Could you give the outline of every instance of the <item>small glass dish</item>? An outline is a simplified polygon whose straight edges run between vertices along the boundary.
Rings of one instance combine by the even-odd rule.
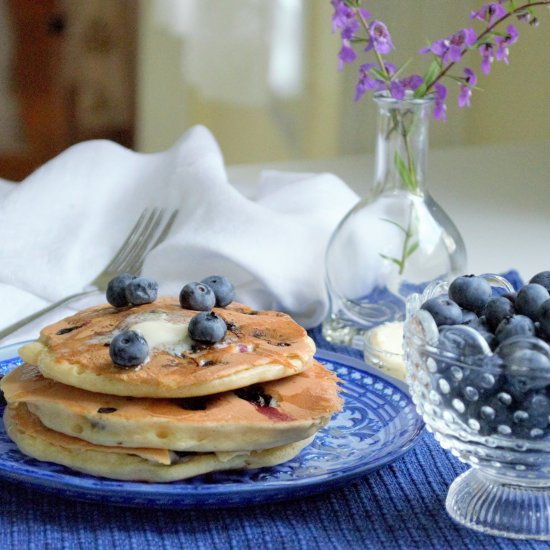
[[[446,501],[447,511],[454,520],[470,528],[489,534],[514,538],[550,539],[550,412],[543,408],[550,405],[550,379],[530,367],[518,374],[505,346],[524,346],[550,357],[550,346],[537,338],[514,337],[505,341],[493,352],[480,334],[470,327],[461,326],[452,337],[479,339],[480,354],[459,356],[443,349],[439,344],[439,331],[430,314],[419,308],[427,299],[447,293],[449,283],[437,282],[429,285],[423,293],[410,296],[407,302],[407,317],[404,329],[404,346],[407,365],[407,380],[413,400],[429,431],[433,432],[440,444],[472,468],[457,478],[450,487]],[[496,293],[514,292],[508,282],[497,276],[486,276]],[[535,394],[538,404],[539,410],[532,409]]]

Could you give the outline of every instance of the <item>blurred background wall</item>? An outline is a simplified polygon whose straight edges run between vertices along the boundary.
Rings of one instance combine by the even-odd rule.
[[[140,13],[137,146],[147,152],[170,146],[185,127],[198,123],[206,124],[219,140],[228,163],[258,162],[291,158],[315,158],[372,151],[375,110],[369,97],[356,104],[353,99],[358,65],[348,66],[341,72],[337,71],[338,36],[330,32],[331,6],[328,0],[162,0],[142,0]],[[542,9],[540,27],[534,28],[519,24],[520,40],[510,50],[510,65],[495,63],[489,76],[480,75],[478,86],[484,90],[474,94],[471,109],[458,110],[455,91],[450,92],[447,123],[432,123],[431,146],[440,147],[468,144],[550,139],[550,109],[546,91],[550,89],[550,10]],[[417,61],[429,61],[428,57],[414,54],[430,40],[446,36],[464,26],[475,25],[467,16],[483,3],[478,0],[367,0],[370,12],[389,26],[396,48],[391,59],[398,64],[414,56]],[[472,51],[468,64],[479,70],[480,55]],[[264,86],[249,94],[248,87],[257,84],[258,77]],[[422,71],[426,65],[412,62],[409,69]],[[220,74],[223,66],[231,66],[230,76]],[[235,97],[234,88],[240,86],[243,98]],[[265,72],[251,70],[256,61]],[[284,71],[285,55],[288,73],[285,81]],[[186,17],[195,22],[185,27]],[[230,82],[228,91],[224,90],[224,82]],[[280,58],[280,72],[275,72]]]
[[[198,123],[208,126],[219,142],[228,164],[329,157],[373,151],[375,108],[367,95],[357,104],[353,100],[358,64],[337,71],[338,36],[330,32],[332,8],[328,0],[0,0],[0,178],[19,179],[71,144],[87,139],[107,138],[148,153],[169,148],[186,129]],[[550,10],[539,10],[541,23],[538,29],[519,24],[520,40],[510,51],[511,64],[495,63],[490,76],[480,75],[479,85],[484,91],[474,93],[471,109],[458,111],[455,91],[450,94],[447,124],[433,122],[431,140],[434,147],[550,139],[550,112],[547,92],[550,88]],[[443,37],[470,23],[468,14],[483,3],[479,0],[367,0],[368,10],[388,24],[397,48],[390,59],[399,64],[414,56],[417,60],[409,69],[421,72],[423,58],[414,53],[432,39]],[[473,51],[467,63],[479,70],[479,55]]]

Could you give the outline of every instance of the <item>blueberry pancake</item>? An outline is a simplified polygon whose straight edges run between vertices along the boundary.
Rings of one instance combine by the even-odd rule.
[[[165,450],[111,447],[95,445],[77,438],[56,432],[42,425],[38,418],[31,413],[23,403],[14,407],[6,407],[4,414],[4,424],[8,434],[22,452],[36,459],[60,464],[85,473],[114,479],[155,482],[168,482],[180,480],[215,471],[234,469],[252,469],[279,464],[295,457],[313,438],[269,449],[258,451],[219,453],[178,453]]]
[[[316,361],[309,369],[294,376],[220,394],[200,397],[172,399],[135,398],[100,394],[68,386],[42,376],[37,368],[24,363],[2,379],[1,387],[7,401],[12,405],[23,403],[50,429],[99,445],[125,447],[143,447],[195,452],[259,450],[274,447],[308,438],[327,424],[331,417],[341,406],[336,376]]]
[[[215,307],[212,311],[227,324],[227,331],[221,340],[211,345],[197,343],[189,337],[188,326],[198,312],[182,308],[177,298],[164,297],[143,305],[120,307],[102,305],[89,308],[43,329],[38,341],[21,348],[20,355],[27,362],[38,367],[44,376],[65,384],[90,391],[112,395],[161,398],[172,397],[190,397],[214,394],[286,377],[302,372],[312,364],[315,347],[305,330],[285,314],[271,311],[255,311],[246,306],[233,302],[223,308]],[[122,332],[137,332],[147,341],[149,352],[147,359],[134,368],[121,368],[113,363],[108,346]]]

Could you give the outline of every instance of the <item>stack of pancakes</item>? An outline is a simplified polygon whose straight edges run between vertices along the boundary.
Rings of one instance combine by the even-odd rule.
[[[298,454],[341,406],[336,377],[313,359],[315,348],[306,331],[285,314],[266,311],[260,312],[236,303],[214,310],[227,324],[228,332],[222,341],[210,346],[193,343],[186,330],[196,312],[181,308],[177,298],[164,297],[153,303],[134,307],[115,308],[106,304],[90,308],[43,329],[39,340],[23,347],[19,352],[25,363],[3,378],[1,386],[7,403],[4,419],[7,432],[23,453],[38,459],[65,465],[86,473],[117,479],[168,482],[219,470],[271,466],[289,460]],[[109,344],[115,335],[126,330],[140,331],[148,342],[150,350],[148,361],[136,368],[123,369],[113,364],[109,354]]]

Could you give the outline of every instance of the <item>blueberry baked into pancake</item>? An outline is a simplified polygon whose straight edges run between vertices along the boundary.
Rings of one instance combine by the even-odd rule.
[[[112,280],[107,291],[108,304],[89,308],[43,329],[38,341],[24,346],[19,352],[25,363],[6,376],[1,385],[8,403],[4,419],[7,432],[23,452],[38,459],[57,463],[91,474],[123,480],[174,481],[213,471],[239,468],[247,469],[278,464],[295,457],[342,406],[336,377],[312,358],[316,347],[305,331],[288,316],[279,312],[257,311],[233,301],[234,289],[225,277],[215,276],[184,286],[178,298],[157,297],[157,283],[149,279],[122,275]]]
[[[291,377],[209,396],[189,398],[135,398],[102,394],[71,387],[43,377],[36,367],[24,363],[5,377],[2,387],[7,400],[13,404],[23,404],[47,427],[98,445],[113,446],[146,447],[195,452],[258,450],[308,438],[329,422],[331,414],[341,405],[333,374],[317,362],[304,372]]]

